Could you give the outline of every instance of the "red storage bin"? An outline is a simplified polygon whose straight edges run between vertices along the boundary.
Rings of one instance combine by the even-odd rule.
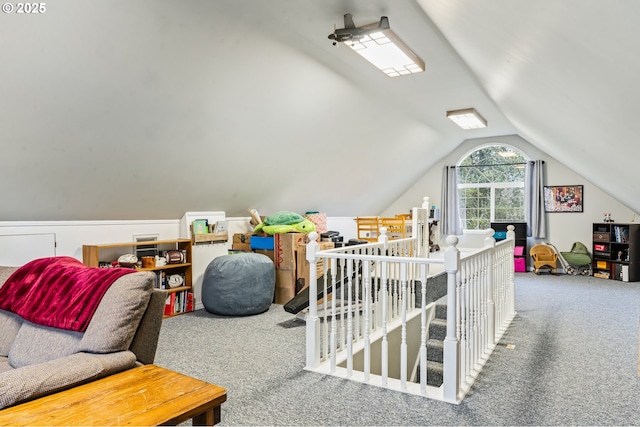
[[[525,258],[514,258],[514,271],[517,272],[526,272],[526,267]]]

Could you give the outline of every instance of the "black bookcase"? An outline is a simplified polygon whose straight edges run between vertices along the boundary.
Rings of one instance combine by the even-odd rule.
[[[592,266],[593,276],[606,279],[621,280],[633,282],[640,280],[640,224],[618,223],[613,222],[609,223],[593,223],[592,256]]]
[[[513,225],[515,228],[515,246],[523,247],[522,254],[518,255],[519,254],[514,255],[515,269],[517,271],[527,271],[528,267],[527,231],[527,222],[492,222],[491,227],[495,232],[494,236],[497,242],[506,238],[506,233],[508,225]]]

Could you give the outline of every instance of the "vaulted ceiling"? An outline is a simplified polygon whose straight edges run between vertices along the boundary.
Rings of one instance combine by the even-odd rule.
[[[0,27],[0,48],[4,58],[0,73],[0,195],[0,220],[113,219],[179,218],[185,211],[225,210],[229,216],[244,215],[250,206],[265,214],[283,209],[296,211],[321,210],[337,217],[379,213],[465,139],[517,134],[640,213],[640,189],[635,184],[640,149],[636,141],[634,105],[639,96],[640,53],[638,49],[640,4],[633,0],[494,0],[481,2],[470,0],[195,0],[93,1],[64,0],[49,4],[41,16],[4,15]],[[392,29],[426,62],[426,72],[394,79],[386,77],[344,46],[333,46],[327,36],[349,11],[359,26],[388,15]],[[463,131],[445,118],[446,110],[474,107],[490,122],[486,129]]]

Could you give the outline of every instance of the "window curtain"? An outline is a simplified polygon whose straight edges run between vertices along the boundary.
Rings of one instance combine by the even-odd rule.
[[[546,219],[544,203],[544,176],[543,169],[544,161],[538,160],[527,162],[525,178],[525,219],[527,223],[527,236],[537,238],[546,238]]]
[[[442,204],[441,227],[443,236],[456,235],[461,235],[462,231],[460,215],[458,192],[458,178],[455,166],[445,166],[443,173]]]

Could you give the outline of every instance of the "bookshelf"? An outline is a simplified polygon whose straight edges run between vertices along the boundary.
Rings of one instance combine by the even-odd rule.
[[[593,223],[592,254],[592,275],[599,278],[634,282],[640,280],[640,224],[612,223]]]
[[[192,311],[195,304],[193,295],[192,282],[192,239],[178,239],[174,240],[142,241],[136,242],[90,245],[83,245],[83,263],[90,267],[99,267],[110,268],[116,264],[119,257],[125,254],[142,254],[152,257],[156,255],[162,256],[166,251],[179,251],[182,256],[176,256],[177,262],[171,262],[161,266],[152,265],[143,267],[140,261],[136,267],[125,267],[134,268],[139,271],[149,271],[154,273],[156,277],[155,287],[166,290],[168,294],[165,309],[164,317],[170,317]],[[182,281],[180,285],[171,287],[170,282],[172,276],[180,277]]]
[[[494,236],[497,241],[505,239],[508,225],[514,225],[516,253],[514,255],[514,269],[521,272],[527,271],[528,265],[528,259],[529,253],[527,249],[527,222],[491,222],[491,228],[496,232]],[[519,246],[523,249],[518,249]]]

